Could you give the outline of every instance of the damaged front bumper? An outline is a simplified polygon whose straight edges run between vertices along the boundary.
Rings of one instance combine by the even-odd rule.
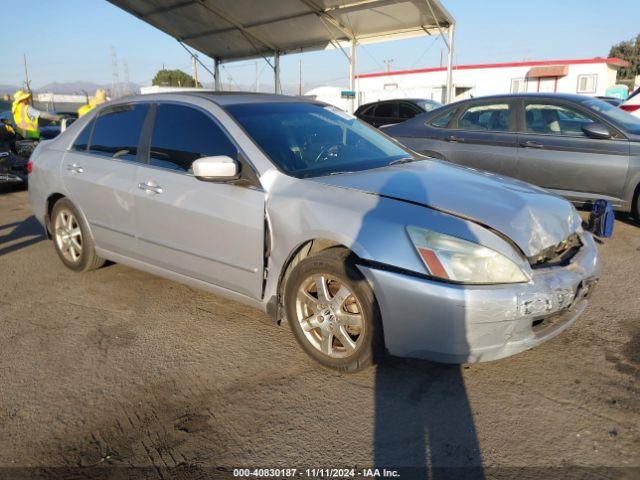
[[[584,311],[588,303],[587,299],[597,281],[598,273],[597,251],[592,235],[586,232],[582,238],[583,246],[567,266],[543,268],[534,270],[532,281],[526,284],[483,286],[453,285],[367,266],[360,266],[361,271],[372,284],[381,310],[386,348],[392,355],[419,358],[448,363],[460,363],[490,361],[502,358],[524,351],[552,338],[568,328]]]

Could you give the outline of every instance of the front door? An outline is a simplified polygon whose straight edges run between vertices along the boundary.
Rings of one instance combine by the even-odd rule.
[[[587,137],[582,130],[582,125],[600,120],[588,113],[568,105],[544,101],[526,101],[524,105],[524,124],[518,136],[518,163],[515,176],[523,180],[554,191],[576,202],[587,202],[599,198],[606,198],[618,205],[624,189],[629,161],[629,142],[624,138],[598,139]]]
[[[135,256],[136,247],[135,230],[135,220],[133,211],[135,182],[139,165],[138,146],[142,127],[149,108],[149,104],[121,105],[103,112],[84,128],[69,151],[65,153],[62,165],[62,177],[71,200],[84,214],[90,226],[97,247],[129,256]]]
[[[136,220],[141,254],[148,263],[257,299],[262,295],[264,252],[264,192],[260,189],[232,183],[217,183],[198,180],[191,174],[191,164],[198,158],[206,156],[226,155],[236,159],[238,150],[226,133],[208,113],[191,106],[176,104],[162,104],[157,107],[150,143],[148,163],[140,167],[136,183]]]

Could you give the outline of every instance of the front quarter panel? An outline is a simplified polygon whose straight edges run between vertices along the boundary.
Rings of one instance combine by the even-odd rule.
[[[420,206],[355,190],[326,185],[309,180],[297,180],[275,171],[263,176],[262,181],[268,191],[266,207],[271,229],[272,239],[270,258],[270,271],[264,296],[267,300],[277,293],[279,277],[292,254],[302,245],[310,240],[319,239],[329,240],[347,247],[363,260],[367,260],[422,274],[428,274],[406,232],[406,226],[411,225],[434,230],[485,245],[498,251],[520,265],[528,266],[523,257],[505,240],[481,226],[458,217]]]

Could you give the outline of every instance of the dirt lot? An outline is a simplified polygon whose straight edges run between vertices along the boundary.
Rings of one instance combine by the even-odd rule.
[[[275,327],[263,313],[117,264],[86,274],[76,274],[64,268],[30,212],[25,192],[3,191],[0,200],[0,478],[108,476],[133,470],[115,467],[136,465],[136,475],[152,478],[215,478],[226,475],[235,467],[411,467],[402,478],[429,475],[445,478],[464,472],[486,477],[519,476],[567,477],[569,466],[589,467],[574,472],[580,478],[638,478],[640,470],[590,467],[640,467],[640,227],[620,217],[615,238],[600,246],[604,274],[586,315],[563,335],[535,349],[498,362],[458,367],[392,358],[379,368],[352,375],[338,375],[318,367],[300,351],[287,327]],[[483,467],[479,469],[441,470],[437,467]]]

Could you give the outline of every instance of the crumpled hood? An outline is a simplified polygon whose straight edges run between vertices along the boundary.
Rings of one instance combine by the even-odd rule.
[[[572,205],[567,201],[542,189],[520,181],[439,161],[423,160],[415,162],[365,171],[313,178],[315,182],[381,195],[420,204],[474,221],[490,227],[511,239],[530,258],[542,250],[559,243],[581,228],[581,219]]]

